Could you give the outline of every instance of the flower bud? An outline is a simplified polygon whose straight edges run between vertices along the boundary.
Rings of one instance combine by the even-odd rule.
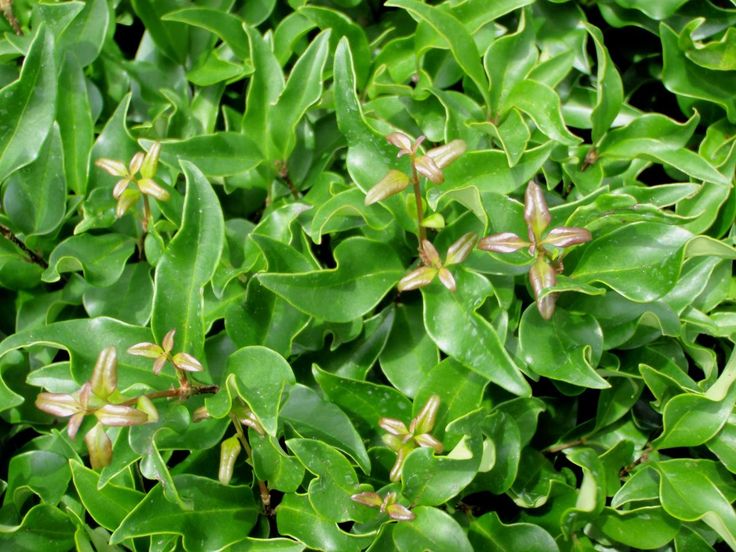
[[[477,240],[477,235],[473,232],[468,232],[462,236],[450,246],[447,252],[445,266],[462,263],[471,252]]]
[[[168,200],[170,196],[169,192],[159,185],[151,178],[145,178],[136,182],[141,193],[153,197],[158,200],[163,201]]]
[[[530,245],[528,241],[524,240],[514,233],[510,232],[505,232],[490,235],[480,240],[477,247],[482,250],[498,253],[511,253]]]
[[[145,154],[142,152],[137,152],[133,157],[130,162],[128,168],[128,172],[130,176],[133,176],[140,171],[140,169],[143,163]]]
[[[161,147],[161,142],[153,142],[150,148],[146,154],[140,169],[141,176],[145,179],[151,179],[156,175]]]
[[[102,158],[95,161],[95,165],[108,173],[113,176],[123,177],[127,177],[129,175],[128,170],[124,163],[114,160]]]
[[[412,141],[410,137],[403,133],[399,132],[394,132],[386,136],[387,141],[396,147],[400,150],[399,156],[413,153],[412,152]]]
[[[456,292],[456,283],[454,278],[451,272],[443,267],[438,270],[439,279],[443,286],[452,292]]]
[[[543,243],[562,248],[587,242],[592,239],[591,233],[587,229],[576,227],[558,227],[551,230],[544,238]]]
[[[177,369],[190,372],[198,372],[203,371],[203,366],[196,358],[191,355],[187,353],[180,352],[175,355],[172,360],[173,363]]]
[[[100,423],[107,426],[128,426],[144,424],[148,422],[148,414],[129,406],[118,404],[107,404],[94,411],[94,413]]]
[[[415,418],[412,430],[416,433],[430,433],[434,427],[440,404],[440,397],[434,393],[429,398]]]
[[[90,458],[90,463],[93,469],[97,470],[109,465],[112,457],[112,444],[102,424],[98,423],[86,434],[84,440],[88,450]]]
[[[148,358],[157,358],[164,354],[164,350],[159,346],[153,343],[147,342],[142,342],[134,345],[128,348],[127,352],[132,355],[138,356],[142,356]]]
[[[364,505],[371,507],[381,507],[383,501],[377,493],[373,492],[362,492],[355,494],[351,495],[351,500]]]
[[[106,347],[99,355],[90,381],[92,392],[100,398],[105,399],[113,393],[117,387],[117,364],[116,351],[115,347]]]
[[[464,153],[466,149],[466,143],[462,140],[456,139],[444,145],[439,146],[430,150],[426,154],[426,156],[431,158],[437,167],[441,169],[447,166]]]
[[[228,485],[232,478],[236,461],[241,449],[241,444],[236,436],[233,436],[221,442],[220,461],[218,475],[219,482],[223,485]]]
[[[431,157],[423,156],[415,160],[414,165],[417,172],[435,184],[440,184],[444,182],[444,174]]]
[[[405,189],[410,183],[409,177],[403,172],[396,170],[390,170],[386,176],[367,193],[364,201],[366,205],[370,205],[394,195]]]
[[[424,286],[429,285],[437,274],[437,269],[432,267],[422,266],[406,274],[398,283],[397,288],[399,292],[416,289]]]
[[[541,235],[550,223],[551,217],[542,189],[534,182],[530,181],[527,187],[525,195],[525,202],[524,217],[530,231],[535,237],[537,241],[541,241]]]

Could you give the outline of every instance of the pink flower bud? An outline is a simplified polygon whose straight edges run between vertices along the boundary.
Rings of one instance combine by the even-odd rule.
[[[510,232],[504,232],[502,233],[492,234],[480,240],[477,247],[482,250],[499,253],[511,253],[530,245],[528,241],[524,240],[514,233]]]

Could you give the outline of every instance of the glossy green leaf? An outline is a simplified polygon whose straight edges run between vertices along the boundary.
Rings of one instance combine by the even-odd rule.
[[[256,416],[266,432],[273,436],[276,434],[279,411],[283,394],[286,389],[296,382],[293,373],[287,362],[278,354],[264,347],[253,346],[240,349],[228,357],[227,366],[227,373],[235,376],[234,382],[239,395],[248,405]]]
[[[66,458],[56,452],[40,450],[33,450],[14,456],[8,464],[8,478],[4,504],[14,504],[19,511],[23,509],[24,504],[31,494],[36,494],[45,503],[52,505],[58,504],[65,492],[70,481],[70,475]]]
[[[64,175],[64,156],[58,126],[53,125],[35,161],[12,174],[8,180],[3,198],[3,207],[14,228],[27,236],[50,234],[61,225],[65,214],[66,186]]]
[[[176,485],[192,504],[191,510],[186,510],[164,499],[161,483],[149,492],[146,499],[140,502],[122,522],[112,535],[111,544],[117,544],[129,538],[172,533],[182,535],[184,550],[211,549],[219,549],[242,539],[256,523],[257,509],[249,486],[223,486],[213,480],[192,475],[178,475],[174,479]]]
[[[144,496],[143,492],[134,489],[110,483],[99,489],[99,474],[72,460],[70,464],[75,487],[85,507],[96,522],[110,531],[114,531],[128,514],[140,503]]]
[[[30,509],[18,525],[4,524],[0,527],[0,542],[4,542],[9,547],[31,550],[42,548],[51,552],[64,552],[74,547],[73,535],[75,526],[69,515],[63,513],[60,509],[44,504],[38,504]]]
[[[193,165],[185,161],[182,165],[187,181],[187,192],[182,225],[156,267],[152,318],[151,325],[158,342],[172,329],[177,329],[176,349],[202,358],[205,331],[203,316],[203,288],[212,278],[223,247],[224,231],[223,217],[217,196],[201,171]]]
[[[595,319],[589,316],[570,313],[560,308],[556,310],[551,320],[547,321],[542,318],[535,305],[528,307],[521,319],[519,334],[521,352],[525,361],[534,372],[542,376],[581,386],[602,389],[610,386],[595,370],[601,355],[603,343],[603,334]]]
[[[620,228],[594,240],[585,246],[584,253],[572,273],[572,277],[589,282],[597,281],[608,285],[628,299],[639,302],[651,301],[663,295],[673,288],[680,273],[683,253],[683,247],[692,236],[689,232],[680,228],[652,222],[638,222]],[[644,279],[638,277],[644,271],[648,277]]]
[[[399,524],[394,528],[393,535],[394,544],[397,550],[404,552],[420,549],[439,550],[454,550],[460,552],[469,552],[473,549],[460,525],[446,513],[435,508],[424,506],[420,506],[413,510],[416,517],[413,521]]]
[[[320,440],[335,447],[349,454],[365,473],[370,473],[370,461],[362,440],[347,416],[340,408],[324,400],[314,391],[307,387],[298,384],[291,389],[288,398],[281,410],[281,416],[283,420],[291,425],[302,437]]]
[[[57,89],[56,68],[53,51],[54,45],[51,33],[42,27],[31,44],[18,80],[0,90],[0,103],[3,107],[0,115],[0,182],[4,181],[14,171],[28,164],[37,157],[54,120]]]
[[[341,242],[335,249],[334,254],[337,265],[335,269],[314,271],[292,274],[265,273],[258,276],[260,283],[305,313],[332,322],[348,322],[369,312],[398,281],[403,273],[402,264],[393,249],[385,244],[361,237],[354,237]],[[373,258],[382,258],[381,266],[376,268]]]
[[[673,540],[680,528],[680,524],[666,513],[659,506],[654,507],[646,507],[624,512],[617,512],[616,510],[606,509],[598,522],[601,531],[610,538],[623,544],[645,550],[661,548]]]
[[[354,470],[346,458],[334,448],[320,441],[308,439],[291,439],[286,442],[287,446],[307,469],[316,476],[309,484],[308,491],[309,500],[312,506],[318,514],[336,523],[347,521],[354,518],[354,511],[360,507],[350,497],[358,491],[358,479]]]
[[[558,546],[550,534],[542,528],[536,525],[528,523],[520,523],[504,524],[495,512],[490,512],[474,520],[471,524],[469,530],[469,538],[475,549],[482,549],[491,552],[500,552],[513,549],[522,549],[532,552],[555,552],[559,550]]]
[[[85,291],[83,297],[83,304],[88,314],[92,317],[107,316],[133,325],[145,325],[150,318],[153,293],[153,284],[149,267],[143,263],[127,264],[120,278],[112,286],[90,288]]]
[[[495,328],[486,320],[474,312],[479,297],[488,295],[490,291],[490,284],[485,278],[475,273],[459,270],[454,274],[459,286],[457,292],[453,293],[436,283],[431,286],[421,289],[425,302],[424,313],[424,323],[428,333],[440,349],[475,372],[515,394],[525,396],[529,395],[530,390],[518,367],[506,350]]]
[[[240,59],[246,59],[250,54],[247,35],[243,27],[243,22],[236,15],[213,8],[203,7],[190,7],[165,14],[162,19],[166,21],[174,21],[202,28],[214,33],[225,42]]]
[[[42,274],[42,279],[47,282],[57,282],[63,273],[82,271],[84,277],[90,284],[103,287],[111,285],[118,281],[123,272],[127,259],[134,253],[135,243],[132,238],[119,234],[109,234],[98,236],[87,234],[81,234],[67,239],[60,243],[51,254],[49,260],[49,268]]]

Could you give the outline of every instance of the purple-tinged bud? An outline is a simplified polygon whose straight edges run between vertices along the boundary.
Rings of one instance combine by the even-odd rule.
[[[210,418],[210,416],[206,406],[203,405],[194,410],[192,414],[192,422],[196,423]]]
[[[439,253],[432,243],[427,240],[422,240],[421,245],[420,251],[420,255],[421,259],[425,265],[428,265],[439,269],[442,265]]]
[[[415,160],[414,165],[417,172],[435,184],[442,184],[444,181],[444,175],[441,169],[437,165],[431,157],[423,156]]]
[[[363,492],[351,495],[351,500],[358,503],[366,506],[379,508],[383,505],[383,501],[379,495],[375,492]]]
[[[378,422],[379,426],[390,434],[401,437],[409,433],[409,431],[405,424],[401,421],[393,418],[383,417]]]
[[[75,439],[79,429],[84,419],[85,414],[83,412],[79,412],[70,417],[69,421],[67,425],[67,433],[70,439]]]
[[[404,154],[404,155],[412,153],[412,141],[410,137],[405,134],[401,132],[393,132],[386,136],[387,141],[396,147],[400,150],[400,154]]]
[[[94,411],[94,413],[100,423],[107,426],[126,426],[141,425],[148,422],[148,414],[130,406],[118,404],[107,404]]]
[[[136,182],[141,193],[155,198],[160,201],[164,201],[168,200],[170,196],[169,192],[162,187],[150,178],[145,178]]]
[[[456,292],[456,283],[454,278],[451,272],[443,267],[438,270],[438,276],[440,281],[443,285],[447,289],[452,292]]]
[[[164,354],[164,350],[158,345],[153,343],[147,342],[142,342],[134,345],[127,349],[127,353],[133,355],[138,356],[142,356],[148,358],[157,358]]]
[[[393,465],[389,475],[391,481],[396,481],[400,480],[404,464],[407,456],[414,448],[410,446],[405,446],[397,451],[397,456],[394,465]]]
[[[147,423],[156,423],[159,419],[159,415],[157,410],[155,406],[149,397],[143,395],[138,398],[138,400],[135,407],[140,411],[143,412],[147,415]]]
[[[121,178],[115,185],[113,189],[113,193],[112,194],[114,199],[118,200],[127,188],[131,181],[129,178]]]
[[[544,319],[550,319],[554,312],[554,308],[556,300],[556,294],[549,294],[540,299],[543,290],[554,286],[556,282],[556,271],[543,257],[539,257],[529,272],[529,278],[534,294],[539,312]]]
[[[120,218],[136,203],[140,196],[140,192],[136,189],[126,188],[117,201],[115,214],[116,218]]]
[[[440,403],[440,397],[434,393],[427,400],[427,401],[414,419],[414,423],[412,425],[412,432],[419,433],[430,433],[434,427],[439,409]]]
[[[437,274],[437,269],[432,267],[422,266],[406,274],[398,283],[397,288],[399,292],[416,289],[429,285]]]
[[[93,469],[97,470],[109,465],[112,458],[112,444],[102,424],[98,423],[86,434],[84,440],[88,450],[90,458],[90,463]]]
[[[404,173],[400,171],[391,169],[386,176],[373,187],[366,195],[364,201],[365,205],[370,205],[394,195],[404,190],[410,183],[409,177]]]
[[[558,227],[551,230],[545,237],[542,243],[562,248],[584,243],[589,241],[593,238],[591,234],[587,229],[576,227]]]
[[[472,251],[478,238],[476,233],[472,232],[468,232],[455,241],[448,249],[445,262],[445,266],[462,263]]]
[[[431,448],[437,453],[441,453],[443,450],[443,444],[433,436],[427,433],[422,433],[424,434],[415,435],[414,440],[416,444],[422,447]]]
[[[426,156],[431,158],[437,167],[441,169],[447,166],[463,154],[466,150],[466,143],[462,140],[457,139],[448,143],[429,150],[426,154]]]
[[[172,361],[177,369],[189,372],[199,372],[203,371],[203,366],[197,359],[188,353],[181,352],[174,355]]]
[[[154,362],[152,371],[154,375],[158,375],[161,371],[165,365],[169,358],[165,355],[160,355],[162,356],[157,357]]]
[[[90,381],[92,392],[100,398],[105,399],[113,393],[117,387],[117,360],[115,347],[106,347],[99,355]]]
[[[524,217],[528,227],[535,237],[537,241],[541,241],[542,234],[550,223],[551,217],[542,189],[534,182],[530,181],[527,187],[525,195],[525,200]]]
[[[482,250],[498,253],[512,253],[530,245],[530,243],[524,240],[514,233],[510,232],[505,232],[490,235],[480,240],[477,247]]]
[[[241,450],[241,444],[236,436],[233,436],[221,442],[219,470],[218,471],[218,480],[223,485],[228,485],[232,479],[235,463]]]
[[[174,344],[174,340],[176,332],[176,329],[172,329],[167,332],[162,340],[162,348],[165,353],[169,353],[172,351]]]
[[[72,395],[68,394],[52,393],[44,392],[38,394],[35,404],[38,409],[54,416],[63,417],[69,417],[81,411],[81,407],[77,398]]]
[[[398,521],[410,521],[415,519],[416,515],[404,506],[398,503],[393,503],[385,507],[385,511],[388,516],[392,519]]]

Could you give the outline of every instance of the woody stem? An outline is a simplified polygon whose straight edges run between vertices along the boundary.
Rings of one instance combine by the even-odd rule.
[[[423,207],[421,193],[420,182],[413,158],[412,161],[412,181],[416,203],[419,238],[420,243],[419,248],[421,252],[422,243],[426,238],[426,230],[423,225]]]

